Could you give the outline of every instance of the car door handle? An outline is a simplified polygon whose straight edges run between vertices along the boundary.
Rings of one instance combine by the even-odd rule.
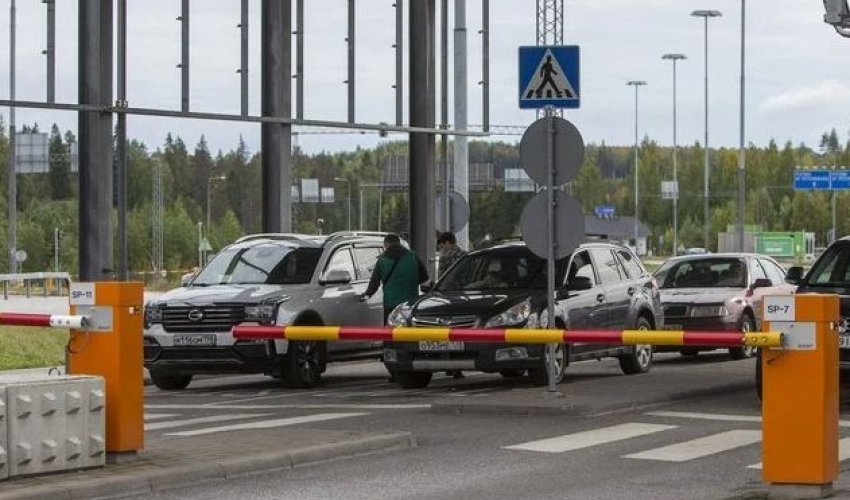
[[[606,298],[604,294],[600,294],[598,295],[597,295],[596,299],[598,303],[604,303]]]

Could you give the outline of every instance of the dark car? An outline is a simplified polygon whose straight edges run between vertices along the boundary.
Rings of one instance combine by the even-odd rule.
[[[546,261],[536,256],[522,243],[511,243],[473,252],[455,264],[430,292],[411,303],[402,304],[392,312],[387,322],[394,326],[471,328],[537,328],[552,325],[558,328],[622,330],[626,328],[648,330],[663,326],[659,291],[654,280],[631,250],[604,242],[583,245],[556,265],[557,297],[554,322],[549,321],[546,305]],[[435,371],[474,370],[500,373],[509,377],[522,376],[526,371],[533,384],[542,385],[548,382],[543,345],[447,342],[385,342],[384,363],[404,389],[426,387]],[[617,357],[624,372],[630,374],[649,371],[652,361],[652,346],[612,346],[592,344],[559,345],[556,352],[558,382],[562,379],[567,364],[571,361]]]
[[[721,331],[756,331],[761,325],[761,304],[763,295],[792,294],[796,286],[786,283],[786,271],[773,259],[763,255],[739,253],[686,256],[670,259],[655,272],[655,277],[660,285],[666,329],[674,330]],[[755,354],[754,348],[746,347],[729,348],[732,359],[748,358]],[[712,350],[716,348],[695,346],[684,349],[668,348],[663,350],[679,350],[684,355],[696,355],[702,350]]]

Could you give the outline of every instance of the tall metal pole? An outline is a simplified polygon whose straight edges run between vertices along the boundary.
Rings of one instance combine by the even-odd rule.
[[[456,130],[465,131],[468,125],[467,120],[468,86],[467,65],[467,38],[466,15],[466,0],[455,0],[454,27],[454,120]],[[468,151],[468,138],[464,136],[455,136],[454,140],[453,163],[454,190],[462,196],[465,200],[469,200],[468,175],[469,162]],[[462,229],[458,230],[456,236],[459,247],[469,249],[469,228],[468,224]]]
[[[296,74],[294,77],[296,80],[296,118],[300,120],[304,119],[304,88],[305,84],[304,73],[304,37],[305,23],[304,19],[305,11],[304,0],[297,0],[296,5]]]
[[[482,0],[482,79],[481,83],[482,87],[482,130],[487,133],[490,128],[490,45],[490,11],[489,0]]]
[[[639,88],[648,84],[644,81],[630,81],[626,84],[635,88],[635,132],[634,155],[634,211],[633,232],[635,251],[639,254],[638,236],[639,238]]]
[[[113,196],[112,118],[111,112],[93,111],[80,111],[78,115],[79,147],[79,280],[84,281],[96,281],[111,277],[113,254],[112,210]],[[112,105],[113,71],[113,3],[100,0],[79,0],[79,103],[83,105],[108,106]]]
[[[263,116],[291,118],[291,17],[292,7],[291,0],[262,0],[261,39],[261,96]],[[291,162],[292,128],[290,124],[265,123],[261,124],[263,214],[262,223],[264,232],[290,232],[292,215],[291,198]]]
[[[249,113],[249,0],[241,0],[240,17],[239,30],[240,28],[240,68],[238,72],[240,75],[240,102],[241,114],[246,117]]]
[[[9,263],[9,272],[13,274],[17,272],[16,245],[17,213],[16,163],[16,113],[15,106],[10,106],[10,121],[8,179],[7,185],[8,193],[7,197],[9,221],[8,233]],[[16,0],[11,0],[10,7],[10,61],[9,65],[10,77],[10,100],[14,101],[16,97]]]
[[[181,62],[178,66],[181,70],[181,110],[185,112],[189,111],[190,104],[190,75],[189,71],[190,57],[190,28],[189,17],[190,13],[189,0],[181,0],[181,14],[178,18],[181,24]]]
[[[557,200],[555,193],[556,180],[555,143],[555,137],[556,131],[554,121],[554,111],[553,107],[547,107],[545,111],[547,122],[547,184],[546,188],[547,194],[547,232],[548,236],[547,255],[547,305],[548,323],[547,327],[555,328],[555,311],[554,307],[555,297],[555,253],[556,245],[555,232],[556,224],[555,217]],[[556,392],[557,376],[555,360],[556,344],[547,344],[546,348],[547,356],[548,388],[549,392]]]
[[[678,144],[677,133],[677,62],[688,58],[683,54],[673,53],[675,54],[664,54],[661,59],[671,60],[673,69],[673,180],[676,191],[673,196],[673,248],[672,255],[676,257],[678,250],[678,200],[679,196],[677,170]]]
[[[449,4],[448,0],[441,0],[441,53],[440,57],[441,77],[440,81],[441,89],[441,118],[440,129],[448,129],[448,26],[449,18],[448,14]],[[442,218],[441,225],[444,231],[451,231],[450,222],[451,218],[450,209],[451,205],[449,196],[450,192],[450,183],[448,153],[448,135],[444,133],[441,138],[442,189]]]
[[[46,57],[47,93],[47,103],[55,103],[55,35],[56,31],[55,16],[55,0],[43,0],[46,5],[47,11],[47,45],[44,53]]]
[[[410,103],[410,126],[435,128],[435,0],[419,0],[410,3],[409,15]],[[435,136],[431,133],[415,132],[410,134],[409,188],[410,192],[410,240],[413,251],[429,265],[433,274],[433,258],[435,254],[434,185]]]
[[[346,82],[348,86],[348,123],[355,123],[355,29],[356,25],[355,18],[355,0],[348,0],[348,34],[346,38],[348,57],[348,76]]]
[[[359,188],[360,193],[359,194],[359,227],[361,231],[365,230],[365,223],[364,216],[365,218],[364,206],[365,192],[365,187],[361,185]]]
[[[127,227],[127,117],[125,113],[117,112],[116,143],[117,169],[116,167],[118,196],[118,243],[119,247],[118,280],[123,281],[128,281],[128,250]],[[117,37],[118,44],[117,57],[117,108],[127,108],[126,82],[127,70],[126,64],[127,44],[127,21],[126,0],[118,0],[117,5],[118,22]]]
[[[745,142],[745,46],[746,24],[746,0],[741,0],[741,55],[740,86],[740,134],[738,168],[738,252],[744,252],[745,216],[745,185],[746,181],[745,172],[746,159]]]
[[[393,46],[395,50],[395,83],[393,87],[395,91],[396,126],[403,126],[403,99],[404,95],[403,82],[403,62],[404,64],[403,45],[404,0],[396,0],[394,6],[396,10],[396,21],[395,42]]]

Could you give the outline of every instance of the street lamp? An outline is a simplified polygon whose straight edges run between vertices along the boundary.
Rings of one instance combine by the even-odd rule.
[[[211,195],[211,188],[212,182],[218,180],[223,181],[228,178],[224,175],[219,176],[213,176],[208,178],[208,184],[206,206],[206,225],[207,235],[209,236],[211,232],[211,209],[210,205]]]
[[[745,197],[745,184],[746,180],[745,175],[745,106],[745,56],[746,12],[746,0],[741,0],[741,35],[740,102],[739,119],[740,123],[739,140],[738,177],[738,225],[737,252],[744,252]]]
[[[677,152],[678,148],[677,135],[677,61],[688,59],[684,54],[676,53],[669,53],[662,56],[662,60],[671,60],[673,69],[673,181],[675,188],[673,195],[673,251],[672,255],[676,257],[678,250],[678,199],[679,195],[677,175]]]
[[[347,188],[347,228],[350,232],[351,228],[351,184],[349,180],[344,178],[339,177],[335,177],[334,181],[338,182],[345,183]]]
[[[638,253],[638,227],[639,205],[639,132],[638,112],[639,110],[638,104],[639,88],[648,84],[644,81],[628,81],[627,85],[635,87],[635,128],[634,165],[634,194],[635,198],[634,209],[634,238],[635,252]]]
[[[715,10],[695,10],[690,14],[695,17],[702,17],[704,20],[704,62],[705,84],[704,88],[705,94],[705,142],[704,146],[705,150],[704,165],[704,245],[707,250],[709,246],[710,207],[709,200],[710,187],[709,189],[710,175],[709,171],[710,165],[709,140],[709,91],[708,68],[708,22],[709,18],[722,17],[722,12]]]

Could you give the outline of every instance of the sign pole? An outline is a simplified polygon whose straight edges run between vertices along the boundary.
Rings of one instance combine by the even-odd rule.
[[[548,105],[545,109],[545,115],[547,122],[547,169],[548,173],[547,180],[547,227],[548,241],[547,272],[547,301],[548,321],[547,328],[556,328],[555,315],[555,263],[556,241],[555,236],[556,228],[555,213],[557,201],[554,190],[556,182],[555,178],[557,174],[555,156],[555,139],[554,108]],[[557,345],[552,343],[546,346],[548,377],[548,391],[554,393],[557,389],[557,369],[555,360]]]

